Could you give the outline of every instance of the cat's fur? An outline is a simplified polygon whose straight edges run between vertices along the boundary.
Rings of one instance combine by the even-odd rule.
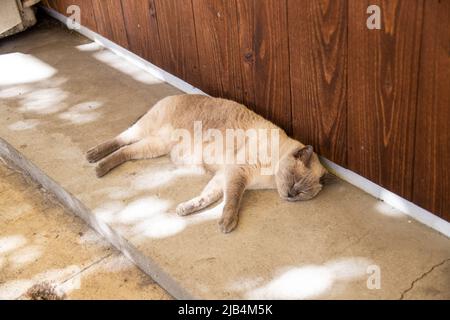
[[[90,162],[99,162],[96,169],[97,176],[101,177],[115,167],[129,160],[160,157],[169,153],[173,160],[176,153],[178,163],[180,154],[189,162],[195,154],[184,154],[187,150],[181,150],[179,141],[173,140],[173,132],[177,129],[185,129],[193,134],[195,121],[202,121],[202,130],[216,129],[225,134],[226,129],[272,129],[279,130],[279,155],[276,172],[271,175],[261,175],[261,162],[255,164],[201,163],[205,168],[215,174],[199,196],[179,205],[176,210],[178,214],[183,216],[196,212],[225,197],[225,204],[219,224],[221,230],[226,233],[232,231],[237,225],[240,202],[246,189],[277,189],[280,197],[288,201],[307,200],[315,197],[322,188],[322,178],[327,172],[310,146],[305,146],[299,142],[288,137],[284,131],[242,105],[232,101],[200,95],[180,95],[167,97],[161,100],[131,127],[116,137],[97,146],[88,151],[87,158]],[[232,146],[232,152],[236,154],[245,147],[246,142]],[[207,140],[202,142],[205,149],[209,143]],[[272,148],[270,142],[267,148]]]

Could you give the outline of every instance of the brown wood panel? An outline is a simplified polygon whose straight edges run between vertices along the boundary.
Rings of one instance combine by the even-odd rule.
[[[342,165],[346,165],[346,145],[347,63],[347,0],[310,1],[306,0],[288,0],[291,91],[292,97],[292,121],[294,137],[305,143],[313,145],[320,154]]]
[[[67,8],[72,5],[76,5],[80,7],[80,11],[81,25],[82,25],[94,31],[97,31],[97,26],[93,8],[93,2],[89,0],[49,0],[48,2],[49,6],[65,16],[70,16],[67,13]]]
[[[260,114],[281,126],[289,133],[291,133],[291,112],[289,66],[289,55],[286,1],[274,0],[259,1],[255,0],[237,0],[237,11],[239,31],[240,58],[243,84],[243,99],[245,104]]]
[[[43,0],[42,2],[44,5],[57,11],[60,12],[59,7],[58,9],[58,5],[60,2],[56,0]]]
[[[158,28],[156,20],[156,15],[155,6],[153,0],[122,0],[122,6],[129,47],[131,51],[158,66],[162,66],[162,62],[161,51],[158,33]]]
[[[47,6],[57,11],[57,12],[65,14],[65,11],[63,7],[64,3],[63,2],[65,1],[59,0],[46,0],[42,3]]]
[[[161,49],[163,53],[162,58],[162,65],[165,70],[183,79],[194,86],[201,86],[200,70],[199,66],[195,28],[192,4],[192,0],[155,0],[156,14],[158,26]]]
[[[93,8],[96,21],[97,25],[97,32],[112,41],[118,44],[123,47],[128,48],[128,43],[123,14],[121,0],[104,0],[102,1],[92,1]]]
[[[66,12],[67,8],[71,5],[77,5],[80,7],[81,11],[80,10],[81,16],[81,25],[82,25],[92,30],[97,30],[97,26],[94,14],[93,5],[91,0],[65,0],[64,2],[63,0],[65,13],[67,16]]]
[[[421,57],[421,66],[419,84],[419,95],[415,136],[416,137],[414,171],[413,201],[419,205],[434,212],[450,222],[450,172],[449,168],[450,160],[450,1],[426,0],[425,5]]]
[[[423,1],[396,0],[380,1],[349,0],[348,53],[348,164],[350,169],[357,172],[378,184],[411,200],[414,145],[414,130],[416,113],[421,29],[423,17]],[[373,4],[379,5],[382,12],[382,23],[381,30],[370,30],[366,27],[367,7]]]
[[[231,98],[239,102],[243,102],[242,81],[240,62],[239,45],[236,8],[236,0],[193,0],[193,5],[200,65],[202,81],[200,88],[211,95],[220,97]]]

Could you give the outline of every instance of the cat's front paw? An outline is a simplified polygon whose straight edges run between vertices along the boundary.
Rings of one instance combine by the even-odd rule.
[[[224,233],[229,233],[235,229],[238,223],[238,215],[223,215],[219,222],[219,229]]]
[[[184,216],[189,215],[192,211],[190,207],[187,203],[182,203],[177,206],[176,211],[177,215],[182,216]]]

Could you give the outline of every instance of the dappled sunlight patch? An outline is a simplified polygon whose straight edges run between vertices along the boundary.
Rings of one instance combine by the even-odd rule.
[[[363,278],[367,276],[367,269],[371,262],[364,258],[353,257],[351,258],[344,258],[321,265],[306,265],[299,267],[295,267],[285,268],[272,279],[268,282],[250,289],[245,289],[245,298],[252,299],[307,299],[316,298],[330,291],[333,286],[339,282],[347,281],[353,281]]]
[[[51,87],[51,88],[55,87],[59,87],[63,85],[69,81],[68,77],[56,76],[38,83],[38,85],[42,88],[47,88]]]
[[[73,264],[59,269],[49,269],[44,271],[40,273],[32,279],[52,279],[52,281],[67,281],[75,276],[77,276],[82,270],[82,269],[79,265]]]
[[[21,279],[19,280],[6,281],[6,282],[0,284],[0,298],[3,300],[11,300],[19,298],[22,294],[26,292],[33,284],[33,280],[29,279]]]
[[[20,131],[29,130],[35,128],[38,124],[39,126],[40,121],[36,119],[30,119],[26,120],[21,120],[14,123],[8,126],[8,130],[9,129],[13,131]]]
[[[201,223],[214,220],[218,220],[221,217],[224,205],[224,201],[223,200],[220,202],[218,202],[210,205],[208,208],[188,216],[182,217],[182,218],[187,220],[188,224],[188,225],[192,225]]]
[[[20,235],[13,235],[0,238],[0,254],[1,262],[0,267],[3,268],[3,266],[16,269],[26,266],[30,263],[34,262],[42,256],[43,251],[41,246],[37,245],[28,244],[29,242],[24,236]]]
[[[88,113],[90,114],[84,113],[86,114],[78,113],[67,112],[60,115],[59,116],[61,119],[66,120],[74,124],[81,124],[88,123],[92,122],[96,120],[100,117],[100,114],[96,113]]]
[[[5,99],[14,98],[21,95],[25,94],[31,91],[32,90],[30,86],[21,85],[17,85],[17,86],[8,87],[6,88],[0,89],[0,98]]]
[[[109,224],[118,225],[126,225],[131,226],[133,234],[144,232],[151,234],[157,237],[168,235],[178,232],[180,228],[184,228],[185,223],[176,216],[170,215],[164,212],[170,207],[171,203],[165,200],[150,196],[138,199],[133,201],[126,205],[120,201],[115,201],[107,203],[93,211],[101,220]]]
[[[335,280],[352,280],[367,276],[367,269],[372,263],[371,261],[365,258],[357,257],[353,257],[349,258],[342,258],[326,264],[325,267],[327,267],[334,276]]]
[[[110,247],[110,244],[103,238],[98,236],[98,235],[95,230],[94,230],[90,228],[85,231],[86,232],[79,233],[79,237],[77,239],[77,243],[84,245],[90,245],[94,244],[106,248]]]
[[[301,299],[312,298],[319,295],[329,289],[330,289],[333,282],[333,275],[325,267],[306,266],[301,268],[296,268],[285,272],[267,284],[252,290],[246,295],[250,298],[259,299]]]
[[[109,258],[101,264],[98,266],[96,266],[95,271],[111,272],[118,273],[129,269],[135,267],[135,266],[131,261],[120,254],[115,254],[115,255]]]
[[[80,276],[81,268],[77,265],[71,265],[64,268],[56,269],[48,269],[29,278],[23,279],[17,279],[0,283],[0,298],[9,300],[16,299],[20,297],[27,292],[27,290],[37,283],[44,281],[50,281],[56,283],[62,283],[61,287],[65,290],[69,288],[80,288]]]
[[[185,179],[183,187],[189,188],[190,179],[201,177],[205,175],[205,170],[197,166],[187,167],[178,167],[172,164],[168,158],[155,159],[155,166],[143,169],[136,177],[132,178],[129,188],[111,187],[100,190],[102,195],[106,195],[112,201],[106,201],[93,210],[94,214],[102,221],[129,235],[145,238],[162,238],[175,235],[191,225],[218,219],[222,213],[223,205],[218,203],[196,214],[184,217],[178,216],[175,212],[175,207],[180,202],[189,200],[194,194],[181,200],[179,195],[180,189],[175,183]],[[142,193],[153,193],[153,195],[146,196]],[[135,197],[132,201],[128,199]]]
[[[151,216],[147,218],[143,221],[137,224],[133,228],[134,234],[138,234],[142,237],[149,238],[163,238],[175,235],[185,229],[187,225],[187,221],[181,217],[168,213],[161,212]]]
[[[50,114],[55,113],[67,108],[66,103],[62,102],[68,97],[68,93],[58,88],[47,88],[45,89],[38,89],[31,92],[25,95],[21,101],[19,111],[24,112],[30,112],[38,114]]]
[[[400,211],[398,209],[394,208],[386,203],[381,201],[377,201],[376,205],[374,207],[375,211],[383,215],[390,217],[398,218],[405,217],[405,214],[404,214]]]
[[[36,261],[38,258],[42,256],[42,248],[39,246],[33,245],[31,245],[24,248],[18,250],[9,256],[8,260],[10,264],[14,267],[23,267],[23,266]]]
[[[21,235],[11,235],[13,236],[8,236],[0,238],[0,254],[4,254],[17,249],[23,246],[27,243],[27,241],[25,237]]]
[[[98,101],[88,101],[86,102],[80,103],[70,108],[69,111],[76,112],[88,112],[92,110],[95,110],[103,106],[103,103]]]
[[[59,114],[59,118],[66,120],[74,124],[81,124],[88,123],[92,122],[96,120],[100,117],[100,113],[93,111],[99,108],[104,104],[96,101],[89,101],[91,102],[86,102],[78,104],[72,107],[63,113]]]
[[[387,190],[381,190],[380,195],[377,197],[380,199],[383,199],[383,203],[381,200],[377,203],[379,203],[375,209],[379,212],[390,217],[401,217],[405,215],[410,213],[409,207],[406,204],[407,200],[403,199],[391,192]],[[387,206],[386,203],[392,204]],[[394,209],[394,207],[398,209]]]
[[[82,52],[91,52],[96,51],[103,50],[103,47],[99,44],[95,42],[92,42],[84,44],[76,46],[75,47],[76,49]]]
[[[174,235],[182,231],[190,225],[218,219],[222,212],[224,202],[213,204],[208,208],[198,213],[183,217],[178,216],[175,212],[174,206],[178,203],[174,203],[169,199],[163,199],[158,196],[148,196],[140,197],[128,203],[123,202],[129,196],[133,196],[137,193],[128,191],[122,192],[121,188],[111,188],[106,191],[110,199],[115,199],[112,201],[106,202],[93,210],[94,214],[102,221],[132,235],[139,235],[145,238],[162,238]],[[138,186],[130,189],[138,189],[147,190],[152,187],[155,187],[154,180],[158,184],[167,183],[178,176],[183,176],[188,172],[192,173],[194,171],[181,168],[167,171],[162,170],[162,175],[154,174],[150,174],[138,182]],[[166,176],[167,180],[161,178]]]
[[[156,78],[146,71],[128,62],[124,63],[124,59],[113,52],[106,50],[101,50],[101,51],[94,53],[93,56],[96,59],[104,63],[120,72],[129,76],[135,80],[142,83],[147,84],[157,84],[162,82]]]
[[[205,174],[205,172],[203,169],[196,167],[177,167],[172,164],[168,164],[163,167],[159,165],[157,168],[153,168],[141,174],[133,180],[133,188],[137,190],[148,190],[154,188],[161,187],[168,184],[172,181],[183,176],[187,177],[194,176],[201,176]]]
[[[20,53],[12,53],[0,55],[0,84],[1,86],[22,84],[42,81],[51,77],[57,73],[57,70],[32,55]]]
[[[93,211],[102,221],[109,223],[132,224],[144,220],[168,209],[170,205],[167,201],[154,197],[144,197],[146,198],[141,198],[126,204],[120,201],[113,201],[105,204]]]
[[[165,211],[169,208],[170,204],[168,201],[162,200],[156,197],[146,197],[134,201],[130,203],[124,208],[119,212],[115,214],[114,221],[122,223],[132,223],[141,221]]]
[[[175,235],[183,231],[191,225],[202,223],[207,221],[216,220],[221,216],[223,207],[223,203],[219,205],[212,204],[211,207],[200,212],[195,213],[191,215],[182,217],[177,215],[174,211],[166,212],[161,211],[149,216],[144,220],[136,224],[133,229],[133,233],[140,236],[142,238],[152,238],[159,239]]]
[[[100,206],[92,211],[101,221],[107,222],[105,223],[110,223],[114,221],[114,215],[115,213],[120,211],[121,210],[125,207],[124,203],[120,201],[113,201],[105,203],[104,203]]]

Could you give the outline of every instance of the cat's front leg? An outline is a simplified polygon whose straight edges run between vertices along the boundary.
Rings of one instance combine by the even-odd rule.
[[[248,171],[243,167],[237,167],[228,169],[225,176],[225,188],[224,193],[225,199],[225,203],[223,211],[222,216],[219,222],[219,227],[222,232],[228,233],[235,229],[237,225],[239,217],[239,209],[241,200],[244,193],[250,181],[250,176]]]
[[[179,204],[176,209],[177,214],[181,216],[185,216],[191,214],[200,210],[219,200],[223,195],[223,191],[224,185],[223,176],[222,172],[217,172],[213,178],[209,182],[202,192],[200,196],[183,203]]]

